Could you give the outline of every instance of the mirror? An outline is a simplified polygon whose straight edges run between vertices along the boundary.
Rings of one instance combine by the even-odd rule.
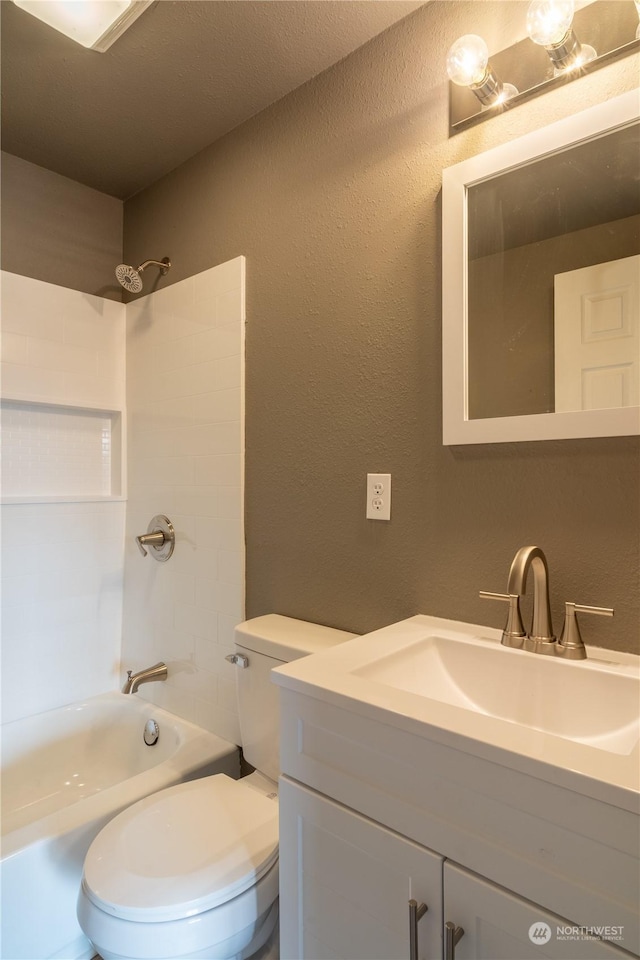
[[[640,434],[640,97],[632,91],[443,171],[443,443],[450,444]]]

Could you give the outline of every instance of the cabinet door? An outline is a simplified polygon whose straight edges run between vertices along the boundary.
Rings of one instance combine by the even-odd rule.
[[[554,960],[629,960],[629,954],[608,942],[589,938],[587,931],[571,923],[446,860],[444,866],[444,920],[462,928],[464,932],[454,950],[455,960],[539,960],[544,957]],[[624,928],[610,928],[609,934],[624,937]],[[454,960],[451,954],[444,960]],[[620,939],[620,946],[624,947],[624,940]]]
[[[417,923],[418,960],[438,960],[442,955],[442,858],[380,825],[284,777],[280,782],[280,928],[282,960],[410,960],[410,899],[427,904],[428,910]]]

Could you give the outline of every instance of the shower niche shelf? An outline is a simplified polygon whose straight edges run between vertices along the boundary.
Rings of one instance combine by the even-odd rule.
[[[2,427],[2,503],[18,503],[124,500],[124,428],[122,411],[4,398],[0,402],[0,412]]]

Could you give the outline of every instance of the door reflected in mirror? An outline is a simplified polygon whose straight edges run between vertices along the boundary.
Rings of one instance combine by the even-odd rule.
[[[621,259],[598,263],[554,276],[554,410],[559,411],[584,410],[637,406],[640,402],[640,255],[634,255]],[[610,231],[615,234],[613,224]]]
[[[640,143],[639,98],[635,91],[445,170],[443,180],[443,299],[444,443],[455,443],[640,433]]]
[[[468,289],[469,417],[475,419],[638,404],[638,303],[640,235],[640,123],[629,126],[474,185],[468,189]],[[603,269],[604,262],[621,262],[619,269]],[[575,362],[583,363],[582,386]]]

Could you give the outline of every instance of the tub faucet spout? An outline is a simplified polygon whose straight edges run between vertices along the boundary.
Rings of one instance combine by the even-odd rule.
[[[523,595],[526,591],[526,584],[529,570],[533,570],[534,588],[533,618],[531,629],[524,640],[524,649],[532,652],[554,655],[556,640],[552,627],[549,597],[549,579],[547,561],[544,553],[538,546],[525,546],[518,550],[511,565],[508,582],[508,595]]]
[[[166,665],[163,661],[134,674],[131,670],[127,671],[127,679],[122,689],[123,694],[131,694],[135,693],[141,684],[154,681],[166,680],[168,673]]]

